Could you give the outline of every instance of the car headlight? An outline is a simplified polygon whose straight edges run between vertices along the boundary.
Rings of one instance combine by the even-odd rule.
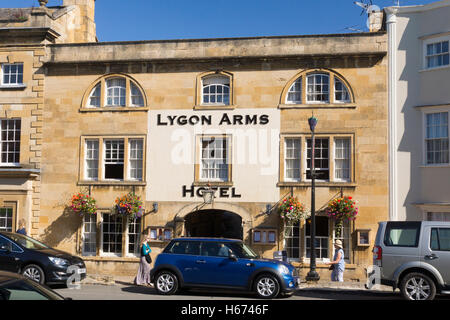
[[[60,266],[68,265],[69,264],[67,260],[59,258],[53,257],[49,257],[49,260],[54,264]]]
[[[279,271],[283,274],[289,274],[289,270],[286,266],[282,265],[279,266]]]

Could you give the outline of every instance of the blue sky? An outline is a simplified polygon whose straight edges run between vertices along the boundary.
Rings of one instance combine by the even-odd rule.
[[[97,34],[99,41],[122,41],[201,38],[246,37],[288,35],[343,33],[353,32],[349,28],[367,31],[366,26],[366,15],[360,15],[362,9],[353,4],[353,0],[190,0],[96,0],[96,12]],[[0,0],[0,7],[5,8],[39,6],[38,0]],[[432,3],[436,0],[400,0],[401,6]],[[394,0],[373,0],[373,4],[382,8],[394,4]],[[48,6],[62,5],[62,0],[49,0]]]

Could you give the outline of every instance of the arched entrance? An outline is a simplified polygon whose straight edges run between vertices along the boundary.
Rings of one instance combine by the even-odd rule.
[[[232,212],[223,210],[209,209],[207,210],[202,210],[193,212],[185,216],[185,226],[186,236],[197,237],[219,237],[237,239],[243,239],[242,217]]]

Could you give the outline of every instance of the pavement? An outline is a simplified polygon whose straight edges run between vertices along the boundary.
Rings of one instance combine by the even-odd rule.
[[[368,291],[365,287],[365,283],[350,281],[339,282],[325,281],[322,280],[317,282],[312,282],[302,281],[299,288],[300,290],[305,289],[311,289],[325,291],[341,291],[345,290],[356,291]],[[92,274],[87,276],[81,283],[83,285],[134,285],[134,277],[126,276],[113,276],[96,274]],[[392,287],[384,286],[380,285],[372,289],[372,290],[380,292],[393,292]]]

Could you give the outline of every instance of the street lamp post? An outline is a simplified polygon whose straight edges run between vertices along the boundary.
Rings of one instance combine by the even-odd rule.
[[[316,261],[315,238],[316,229],[315,224],[315,175],[316,177],[314,160],[315,146],[315,140],[314,131],[318,121],[313,115],[308,121],[312,133],[311,150],[311,183],[311,225],[310,229],[311,237],[311,243],[310,266],[310,270],[307,275],[306,278],[307,281],[319,281],[320,277],[316,270]]]

